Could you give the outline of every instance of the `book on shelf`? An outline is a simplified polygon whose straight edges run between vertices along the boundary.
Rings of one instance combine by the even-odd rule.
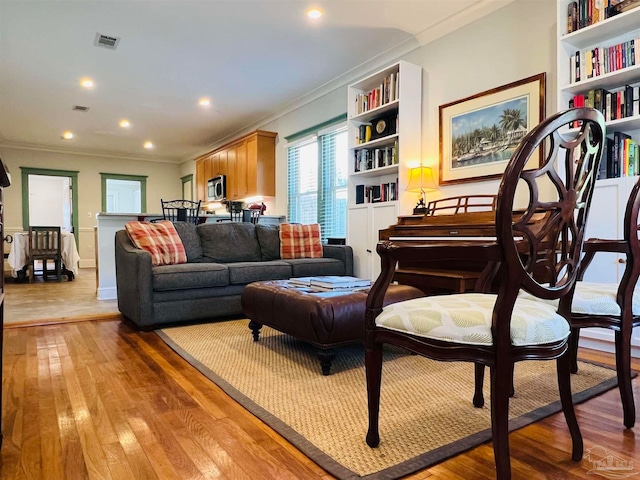
[[[609,16],[613,16],[622,13],[640,6],[640,0],[623,0],[618,3],[609,7]]]
[[[352,288],[367,287],[371,285],[371,281],[367,279],[362,279],[351,276],[314,276],[316,277],[311,277],[310,286],[315,287],[319,287],[329,289],[339,289]]]
[[[571,33],[583,28],[587,27],[640,6],[640,0],[578,0],[569,2],[567,10],[567,33]]]
[[[305,286],[310,286],[311,284],[311,280],[315,277],[293,277],[288,279],[289,283],[296,285]]]
[[[388,103],[398,100],[399,86],[399,72],[392,72],[384,78],[382,82],[376,87],[366,92],[357,94],[355,98],[355,115],[361,114],[373,109],[378,108]]]
[[[355,204],[375,203],[393,201],[397,200],[397,178],[395,182],[385,182],[380,184],[362,185],[355,185]]]
[[[613,72],[619,70],[632,67],[640,64],[640,36],[614,45],[606,46],[598,46],[588,49],[576,51],[575,55],[569,56],[570,83],[574,83]]]

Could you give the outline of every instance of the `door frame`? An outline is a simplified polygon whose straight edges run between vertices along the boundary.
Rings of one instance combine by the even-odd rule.
[[[29,175],[55,176],[60,177],[67,177],[71,179],[72,201],[71,223],[76,243],[79,246],[78,210],[78,171],[47,169],[24,167],[20,167],[21,171],[22,185],[22,216],[23,230],[27,231],[29,227]]]

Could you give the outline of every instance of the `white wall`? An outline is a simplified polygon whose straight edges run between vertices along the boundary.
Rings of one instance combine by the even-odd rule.
[[[422,129],[422,142],[423,162],[433,167],[437,176],[439,153],[439,106],[546,71],[546,115],[555,111],[556,87],[556,3],[552,0],[519,0],[501,9],[425,46],[419,47],[400,58],[423,67]],[[287,209],[287,162],[285,137],[344,113],[347,109],[347,83],[322,97],[263,125],[252,125],[247,131],[257,128],[278,132],[276,152],[276,210],[270,213],[286,215]],[[495,180],[447,186],[429,194],[429,199],[433,199],[471,193],[496,193],[499,181]],[[191,161],[183,163],[181,174],[194,173],[195,163]],[[361,78],[380,69],[377,67],[362,73]]]
[[[556,5],[554,0],[519,0],[483,18],[429,44],[415,49],[401,58],[423,67],[422,132],[422,150],[425,163],[437,167],[439,153],[439,105],[450,102],[542,72],[547,72],[546,106],[548,114],[555,111],[556,19]],[[190,160],[180,165],[164,164],[159,169],[157,163],[91,156],[0,148],[0,154],[13,175],[13,185],[6,190],[6,232],[22,230],[21,210],[22,206],[20,166],[74,170],[79,170],[79,200],[80,254],[82,258],[93,258],[93,229],[96,213],[100,211],[100,172],[147,175],[147,212],[159,211],[160,198],[170,196],[177,198],[181,195],[181,176],[195,173],[195,162]],[[344,113],[347,108],[347,82],[326,95],[262,125],[252,125],[239,135],[258,128],[278,132],[276,151],[276,194],[275,205],[269,205],[269,214],[285,215],[287,211],[287,162],[285,137]],[[469,193],[496,193],[498,180],[443,187],[438,191],[430,194],[430,199]],[[362,72],[362,77],[373,72]]]
[[[520,0],[466,27],[406,55],[403,59],[423,66],[423,128],[422,143],[423,161],[437,170],[439,155],[439,106],[546,71],[546,115],[555,112],[556,96],[556,1],[544,0]],[[474,193],[497,193],[499,180],[443,186],[439,191],[430,194],[431,199]]]
[[[80,266],[95,266],[94,227],[96,223],[96,214],[101,211],[101,173],[116,173],[128,175],[147,175],[147,213],[161,213],[160,198],[179,198],[181,194],[180,166],[174,164],[76,154],[17,149],[1,147],[0,156],[11,173],[12,185],[4,190],[5,219],[5,235],[23,230],[22,219],[22,192],[21,167],[78,171],[78,198],[79,210],[78,214],[79,240],[78,248],[81,259]]]

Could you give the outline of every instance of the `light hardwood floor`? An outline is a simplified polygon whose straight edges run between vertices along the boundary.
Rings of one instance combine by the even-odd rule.
[[[36,277],[35,283],[16,283],[14,278],[5,278],[5,325],[32,324],[41,321],[65,321],[70,319],[93,318],[107,316],[112,318],[118,312],[116,300],[97,300],[96,293],[96,272],[94,268],[82,268],[73,281],[69,282],[65,276],[63,282],[51,281],[45,281],[40,277]]]
[[[4,436],[0,460],[0,479],[187,479],[210,478],[231,479],[328,479],[333,478],[266,425],[244,409],[177,355],[152,332],[139,332],[117,320],[97,320],[24,327],[7,327],[4,332],[3,428]],[[562,414],[557,414],[510,434],[513,478],[540,479],[601,478],[588,472],[593,466],[587,459],[577,464],[570,460],[570,441]],[[624,430],[617,388],[576,407],[586,449],[598,446],[626,461],[633,461],[640,477],[635,429]],[[413,479],[494,479],[492,444],[488,443],[406,478]],[[583,351],[582,358],[612,363],[612,356],[596,352]],[[637,379],[633,381],[636,398],[640,404],[640,385]],[[33,293],[30,302],[39,303],[38,294]]]

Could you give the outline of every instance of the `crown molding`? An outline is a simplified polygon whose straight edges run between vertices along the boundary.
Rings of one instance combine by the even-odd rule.
[[[454,31],[518,0],[482,0],[459,13],[455,14],[434,26],[410,36],[395,46],[373,57],[300,97],[284,105],[274,112],[255,121],[249,125],[213,142],[195,156],[181,159],[181,162],[187,162],[207,153],[238,137],[249,133],[326,95],[340,87],[346,86],[371,73],[399,60],[403,56]]]
[[[421,47],[446,35],[496,11],[517,0],[483,0],[456,14],[455,14],[433,26],[426,29],[415,35]]]
[[[116,159],[141,161],[155,163],[161,163],[179,164],[184,161],[179,159],[157,158],[150,159],[148,158],[131,156],[131,155],[113,153],[113,152],[94,150],[77,150],[33,144],[28,144],[9,142],[0,142],[0,148],[7,148],[11,149],[37,151],[82,156],[110,158]]]
[[[213,142],[197,155],[189,158],[183,158],[183,162],[194,159],[213,150],[238,137],[254,131],[262,126],[294,111],[330,93],[339,88],[350,84],[372,72],[398,60],[402,56],[420,47],[415,37],[411,36],[399,44],[371,58],[298,98],[284,105],[277,110],[230,134]]]

